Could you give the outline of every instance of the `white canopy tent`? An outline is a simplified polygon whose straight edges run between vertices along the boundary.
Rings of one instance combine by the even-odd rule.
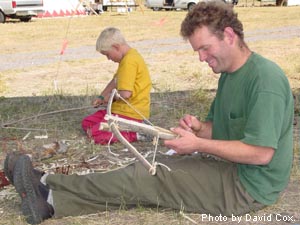
[[[86,14],[85,9],[82,5],[79,0],[43,0],[44,4],[44,12],[43,14],[39,14],[38,17],[55,17],[59,16],[61,17],[65,16],[80,15],[84,15]]]
[[[300,0],[288,0],[287,3],[288,6],[295,6],[300,5]]]

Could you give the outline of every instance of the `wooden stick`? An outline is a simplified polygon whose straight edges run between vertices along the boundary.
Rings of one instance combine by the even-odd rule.
[[[153,126],[138,122],[124,119],[116,116],[106,114],[104,118],[108,121],[112,121],[116,122],[121,130],[129,130],[131,131],[149,134],[155,137],[158,137],[162,139],[174,139],[178,136],[177,135],[169,130],[159,127]],[[105,129],[109,128],[109,125],[105,125],[104,123],[101,123],[101,129]]]
[[[58,110],[45,113],[43,113],[33,116],[28,117],[18,120],[1,124],[1,127],[8,127],[8,126],[16,123],[21,122],[28,120],[34,119],[38,117],[49,115],[55,114],[58,113],[68,112],[70,111],[79,110],[93,108],[95,107],[91,106],[85,106],[83,107],[71,108],[62,110]],[[101,107],[100,109],[105,109],[105,107]]]
[[[124,139],[122,135],[114,123],[112,123],[111,126],[110,126],[113,133],[118,138],[121,143],[128,147],[131,152],[138,158],[148,171],[152,171],[154,169],[150,163],[134,148],[130,146],[132,145],[128,145],[128,142]]]
[[[109,127],[114,135],[115,135],[122,144],[128,147],[128,148],[138,159],[149,172],[151,175],[155,175],[156,173],[156,169],[155,165],[153,166],[133,147],[122,135],[118,129],[118,128],[114,120],[112,118],[108,120]],[[107,113],[108,117],[112,116],[111,109],[111,107],[114,97],[118,94],[116,89],[113,89],[108,102],[107,107]]]

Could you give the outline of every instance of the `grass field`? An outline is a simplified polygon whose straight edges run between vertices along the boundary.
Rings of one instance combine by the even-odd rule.
[[[155,12],[142,8],[128,14],[119,14],[115,12],[108,12],[98,16],[43,19],[35,19],[29,23],[23,23],[13,20],[5,24],[0,24],[1,35],[0,42],[0,124],[11,123],[8,128],[1,127],[0,140],[0,171],[7,151],[18,150],[31,154],[37,167],[52,172],[69,164],[71,173],[85,173],[89,171],[99,171],[112,169],[128,163],[127,159],[133,157],[130,153],[126,152],[121,144],[106,146],[97,146],[87,140],[81,130],[80,123],[82,118],[95,110],[93,109],[84,109],[42,116],[38,116],[44,113],[87,106],[111,78],[117,66],[95,51],[95,42],[101,30],[108,26],[115,26],[120,28],[131,45],[140,51],[148,64],[153,82],[151,113],[151,122],[162,127],[168,128],[176,125],[178,119],[187,112],[204,118],[217,85],[218,75],[213,74],[205,64],[198,61],[198,57],[186,43],[182,41],[179,35],[180,24],[186,13],[185,11],[165,11]],[[299,97],[300,83],[300,18],[299,7],[258,7],[261,3],[255,2],[256,7],[250,7],[250,3],[241,2],[235,9],[244,25],[246,39],[250,48],[278,63],[286,73],[295,94]],[[204,220],[200,214],[186,214],[168,210],[150,209],[139,207],[136,209],[101,212],[91,215],[47,220],[43,224],[151,224],[226,224],[235,224],[231,219],[221,223]],[[279,221],[246,221],[245,217],[240,224],[300,224],[300,203],[299,114],[299,104],[296,109],[298,124],[295,128],[294,162],[290,185],[276,204],[252,215],[254,216],[273,215],[283,215]],[[8,186],[4,189],[0,189],[0,224],[26,224],[20,212],[20,201],[12,186]],[[67,145],[67,153],[42,155],[43,146],[58,141]],[[136,143],[135,146],[144,154],[154,150],[151,143]],[[296,220],[292,223],[284,223],[284,215],[292,216]],[[59,55],[64,41],[69,42],[63,55]],[[90,162],[90,169],[82,166],[82,162]],[[168,150],[160,145],[160,151]]]

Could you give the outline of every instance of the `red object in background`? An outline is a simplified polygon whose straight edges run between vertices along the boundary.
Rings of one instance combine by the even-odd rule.
[[[166,18],[164,18],[166,17],[162,18],[158,21],[154,22],[154,25],[158,26],[162,26],[166,21]]]
[[[4,172],[2,171],[0,171],[0,189],[4,187],[5,186],[9,185],[10,183],[5,176]]]
[[[60,55],[63,55],[66,48],[68,44],[68,41],[66,40],[64,40],[62,46],[60,53]]]
[[[12,1],[12,8],[16,8],[16,1]]]

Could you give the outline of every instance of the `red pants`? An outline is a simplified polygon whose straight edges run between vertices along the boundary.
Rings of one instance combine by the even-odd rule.
[[[82,127],[89,137],[93,139],[96,144],[99,144],[104,145],[109,143],[107,142],[114,143],[118,141],[118,139],[114,136],[113,136],[112,132],[103,130],[99,130],[99,127],[101,122],[108,122],[103,118],[106,114],[106,110],[100,110],[84,118],[82,122]],[[122,131],[121,132],[121,133],[126,140],[130,142],[132,142],[137,141],[137,137],[136,132]],[[139,120],[124,116],[116,114],[121,118],[122,118],[139,122],[142,122],[142,120]]]

